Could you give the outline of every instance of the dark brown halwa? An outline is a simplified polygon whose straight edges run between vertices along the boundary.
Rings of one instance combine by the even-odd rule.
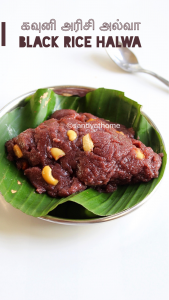
[[[11,161],[16,161],[17,169],[23,169],[25,174],[36,189],[37,193],[42,193],[47,192],[50,196],[54,197],[58,196],[63,197],[71,195],[73,193],[82,191],[89,187],[97,188],[99,191],[112,192],[120,185],[139,182],[141,181],[146,182],[154,178],[158,177],[158,172],[162,162],[161,158],[163,154],[156,154],[150,147],[146,147],[143,143],[135,139],[133,129],[127,129],[122,125],[115,124],[97,117],[88,113],[77,113],[73,110],[63,109],[54,113],[49,120],[45,121],[35,129],[28,129],[21,133],[16,137],[6,142],[6,146],[8,154],[7,158]]]

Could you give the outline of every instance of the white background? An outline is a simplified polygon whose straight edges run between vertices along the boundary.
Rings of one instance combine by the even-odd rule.
[[[142,66],[153,71],[169,80],[169,21],[168,17],[169,5],[168,0],[154,1],[115,0],[93,1],[74,1],[42,0],[32,1],[11,0],[1,1],[0,20],[7,23],[7,34],[6,47],[0,47],[0,108],[15,98],[27,92],[43,87],[55,85],[78,85],[110,88],[124,91],[125,95],[142,104],[144,110],[156,124],[163,136],[167,149],[169,149],[168,122],[169,102],[169,88],[149,75],[143,74],[128,74],[120,70],[109,58],[104,49],[95,47],[95,35],[139,35],[142,48],[133,48],[133,52],[137,55]],[[78,226],[66,226],[49,223],[26,215],[10,206],[1,196],[0,201],[0,299],[4,300],[57,299],[82,299],[150,300],[166,300],[169,296],[169,235],[168,168],[159,187],[148,202],[137,210],[126,216],[116,220],[101,224]],[[19,48],[19,35],[27,35],[20,28],[23,22],[48,22],[53,18],[57,19],[57,31],[59,48]],[[86,23],[90,17],[95,20],[96,30],[87,34],[92,36],[93,48],[63,48],[63,35],[87,35],[85,30],[76,34],[71,32],[65,33],[60,29],[64,22],[75,22],[79,17]],[[122,22],[141,22],[140,31],[126,32],[101,32],[98,28],[104,22],[115,22],[117,18]],[[33,41],[35,36],[40,34],[31,31],[27,33]]]

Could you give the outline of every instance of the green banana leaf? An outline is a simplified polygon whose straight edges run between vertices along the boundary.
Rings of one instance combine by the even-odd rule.
[[[70,219],[70,214],[65,212],[72,212],[73,218],[93,218],[97,216],[105,216],[115,214],[131,207],[143,200],[148,195],[149,195],[162,178],[165,169],[167,158],[162,139],[157,131],[152,127],[144,116],[140,112],[141,105],[134,101],[125,97],[123,92],[101,88],[89,93],[84,98],[76,97],[67,97],[58,95],[49,89],[40,89],[32,96],[24,100],[26,104],[21,107],[17,108],[3,116],[0,120],[0,129],[1,133],[0,148],[0,190],[6,201],[16,208],[29,215],[37,217],[46,215],[50,212],[51,215],[68,215]],[[159,173],[159,177],[147,183],[140,183],[131,185],[119,186],[117,190],[113,193],[100,193],[95,190],[90,188],[80,193],[74,194],[66,198],[52,198],[45,194],[38,194],[23,174],[23,172],[18,170],[15,165],[7,160],[4,143],[24,130],[28,128],[34,128],[49,117],[54,111],[62,108],[70,108],[80,112],[89,112],[95,115],[124,125],[127,127],[133,127],[142,142],[151,147],[156,153],[163,152],[164,154],[162,166]]]

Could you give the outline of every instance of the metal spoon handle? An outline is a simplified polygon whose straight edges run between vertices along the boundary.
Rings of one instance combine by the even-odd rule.
[[[158,79],[162,82],[169,87],[169,81],[168,81],[162,77],[151,71],[141,68],[140,67],[139,71],[145,73],[146,73],[153,76]]]

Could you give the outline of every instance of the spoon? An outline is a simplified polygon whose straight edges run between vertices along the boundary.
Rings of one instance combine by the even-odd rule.
[[[126,71],[131,73],[140,72],[146,73],[151,75],[158,79],[162,82],[169,87],[169,81],[168,81],[155,73],[142,68],[139,64],[139,63],[136,57],[132,51],[125,47],[125,48],[123,47],[121,43],[118,44],[122,46],[118,48],[106,48],[106,51],[112,60],[122,69]]]

